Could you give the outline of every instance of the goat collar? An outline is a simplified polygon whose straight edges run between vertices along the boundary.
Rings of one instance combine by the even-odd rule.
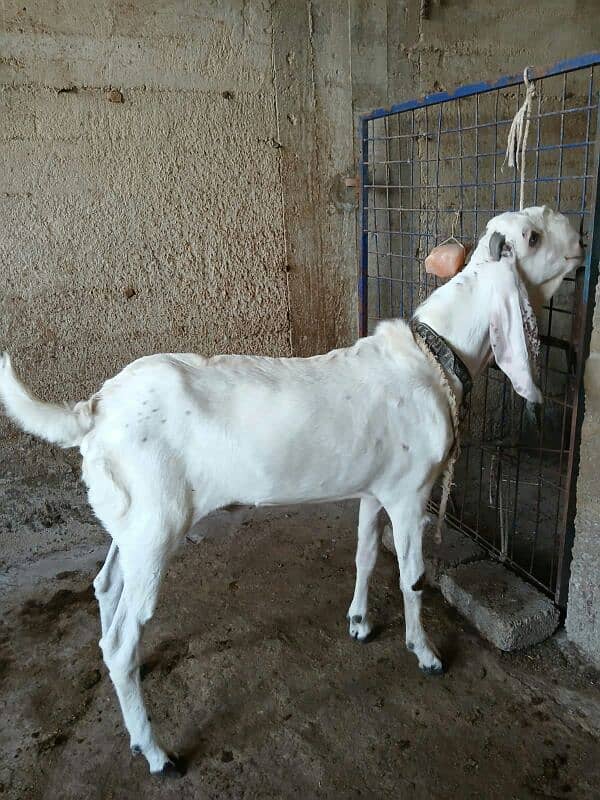
[[[454,374],[462,384],[463,391],[461,404],[464,406],[467,397],[472,387],[472,379],[468,369],[458,355],[438,333],[426,324],[412,317],[410,324],[412,332],[420,337],[445,372]]]

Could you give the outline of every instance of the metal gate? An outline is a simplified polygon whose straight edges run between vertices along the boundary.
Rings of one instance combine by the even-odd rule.
[[[542,388],[544,400],[540,430],[528,417],[523,403],[501,371],[491,366],[476,383],[468,415],[463,424],[462,454],[455,473],[456,485],[450,502],[449,521],[565,606],[575,515],[575,488],[583,407],[583,368],[588,352],[600,247],[600,215],[597,204],[600,54],[592,54],[528,73],[536,88],[526,159],[525,206],[547,204],[569,216],[577,228],[582,217],[589,237],[586,266],[567,277],[539,320],[542,346]],[[438,279],[424,272],[424,260],[431,248],[454,233],[464,242],[475,242],[489,218],[502,211],[518,209],[520,176],[503,167],[508,129],[524,98],[523,76],[507,76],[495,82],[472,85],[371,112],[360,118],[361,156],[361,270],[359,290],[361,336],[371,332],[380,318],[407,317],[437,287]]]

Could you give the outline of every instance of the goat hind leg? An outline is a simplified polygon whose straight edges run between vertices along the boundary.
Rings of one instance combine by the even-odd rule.
[[[126,727],[130,736],[132,754],[143,754],[148,762],[151,772],[169,776],[176,776],[182,773],[175,760],[170,758],[155,737],[146,709],[143,697],[139,666],[139,645],[144,624],[152,617],[156,606],[162,575],[166,565],[166,550],[157,547],[155,538],[154,547],[148,550],[148,540],[139,543],[138,552],[131,552],[131,557],[120,551],[124,585],[111,624],[100,643],[105,661],[118,697]]]
[[[103,637],[108,630],[114,617],[123,588],[123,577],[119,562],[119,555],[116,543],[112,541],[103,566],[93,582],[95,594],[99,605],[102,633]]]

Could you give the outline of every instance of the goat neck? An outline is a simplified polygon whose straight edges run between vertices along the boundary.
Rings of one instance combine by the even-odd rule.
[[[482,270],[491,267],[487,241],[481,240],[466,267],[457,275],[434,292],[415,312],[415,317],[435,330],[462,359],[474,379],[488,362],[490,350],[489,327],[491,311],[489,282],[482,280]],[[460,383],[454,377],[453,382],[456,388]]]

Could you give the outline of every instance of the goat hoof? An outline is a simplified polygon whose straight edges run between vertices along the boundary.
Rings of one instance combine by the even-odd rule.
[[[171,756],[169,760],[164,764],[159,774],[161,777],[174,779],[183,777],[186,773],[186,766],[182,759],[177,757]]]
[[[356,628],[351,628],[349,633],[351,638],[359,643],[364,644],[372,640],[373,636],[373,630],[366,626],[359,626]]]
[[[434,665],[430,666],[424,666],[420,667],[423,674],[429,676],[438,676],[444,674],[444,668],[442,664],[438,665]]]
[[[147,676],[152,670],[151,664],[146,663],[142,663],[139,668],[139,676],[141,681],[144,681]]]
[[[375,624],[372,628],[368,634],[365,638],[361,640],[361,644],[366,644],[370,643],[377,638],[378,638],[384,629],[384,626],[380,624]]]
[[[370,641],[373,635],[373,630],[370,622],[365,614],[349,614],[346,615],[349,622],[349,634],[351,638],[362,643]]]

